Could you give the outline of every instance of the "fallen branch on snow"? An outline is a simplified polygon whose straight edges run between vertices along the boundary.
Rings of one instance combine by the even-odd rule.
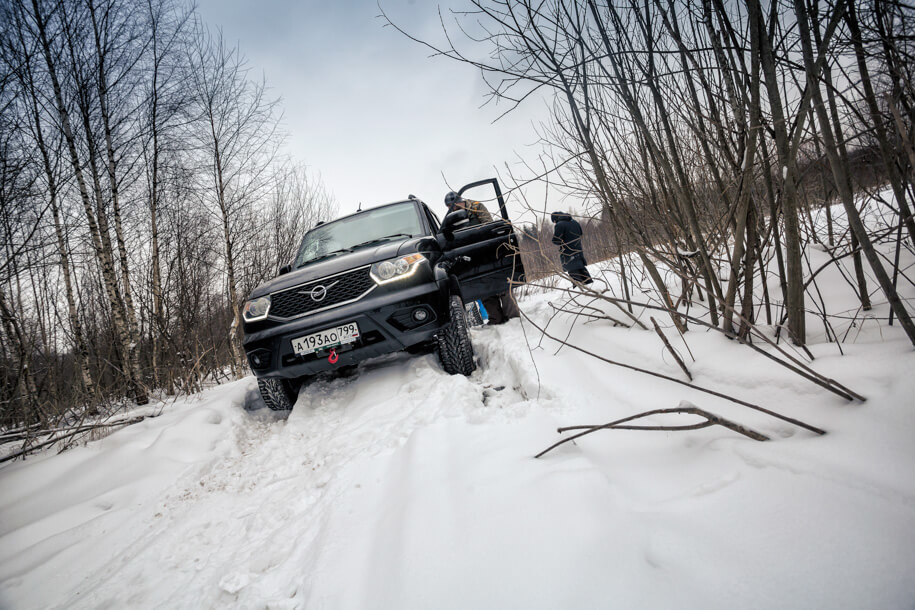
[[[766,441],[771,440],[767,436],[716,415],[683,401],[678,407],[674,408],[652,410],[624,418],[602,425],[582,425],[557,428],[557,432],[561,433],[572,430],[584,430],[579,433],[559,441],[537,454],[534,458],[539,458],[561,445],[600,430],[613,429],[660,431],[681,431],[702,429],[714,425],[719,425],[757,441]],[[705,421],[694,424],[675,426],[652,426],[622,425],[628,422],[653,415],[679,413],[696,415],[705,418]]]
[[[820,435],[825,435],[826,431],[793,418],[785,416],[765,408],[720,392],[689,383],[664,374],[609,359],[582,348],[581,347],[560,339],[550,334],[530,318],[525,312],[521,311],[521,315],[533,326],[549,339],[559,342],[575,350],[607,363],[669,381],[692,388],[697,391],[715,396],[763,413]]]
[[[39,443],[25,447],[14,453],[4,456],[0,459],[0,463],[10,461],[37,451],[65,440],[71,439],[77,435],[99,429],[107,429],[134,424],[144,420],[147,416],[138,416],[130,419],[104,422],[89,424],[82,424],[69,428],[63,428],[51,431],[51,437]]]

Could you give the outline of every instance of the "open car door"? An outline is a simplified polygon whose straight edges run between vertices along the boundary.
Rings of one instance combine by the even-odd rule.
[[[471,225],[467,222],[465,211],[452,212],[445,217],[440,242],[446,254],[455,261],[452,271],[457,277],[460,283],[462,299],[465,303],[505,292],[510,287],[510,282],[524,282],[524,271],[516,237],[507,212],[504,199],[497,179],[493,178],[470,183],[457,191],[460,197],[481,202],[492,214],[493,220],[488,223]]]

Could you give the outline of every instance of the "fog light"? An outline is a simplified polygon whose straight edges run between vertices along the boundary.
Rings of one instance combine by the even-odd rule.
[[[264,369],[270,366],[271,362],[271,351],[264,349],[258,349],[247,353],[249,363],[253,369]]]
[[[418,322],[423,322],[428,318],[429,314],[427,310],[423,308],[418,308],[413,311],[412,314],[413,319]]]

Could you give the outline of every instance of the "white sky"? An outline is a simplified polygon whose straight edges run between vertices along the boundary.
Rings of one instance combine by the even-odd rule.
[[[198,0],[199,11],[210,27],[221,27],[228,42],[237,41],[254,74],[263,72],[274,95],[282,98],[288,152],[320,174],[327,188],[335,194],[341,214],[355,211],[360,202],[367,207],[416,195],[441,212],[446,191],[504,171],[505,164],[518,164],[518,154],[533,161],[539,148],[534,126],[547,117],[546,104],[537,99],[493,124],[507,106],[484,105],[486,88],[477,69],[442,57],[431,58],[429,50],[385,26],[375,0],[345,0],[341,2],[273,0]],[[442,39],[437,3],[412,0],[382,0],[382,6],[395,22],[424,40]],[[529,191],[537,208],[543,205],[543,189]],[[517,216],[518,205],[509,205],[514,220]],[[548,207],[562,207],[554,198]]]

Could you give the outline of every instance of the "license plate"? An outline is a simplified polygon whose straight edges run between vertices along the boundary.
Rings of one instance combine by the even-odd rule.
[[[327,329],[291,340],[295,353],[301,355],[306,355],[321,350],[354,342],[358,339],[360,335],[357,323],[351,322],[332,328]]]

